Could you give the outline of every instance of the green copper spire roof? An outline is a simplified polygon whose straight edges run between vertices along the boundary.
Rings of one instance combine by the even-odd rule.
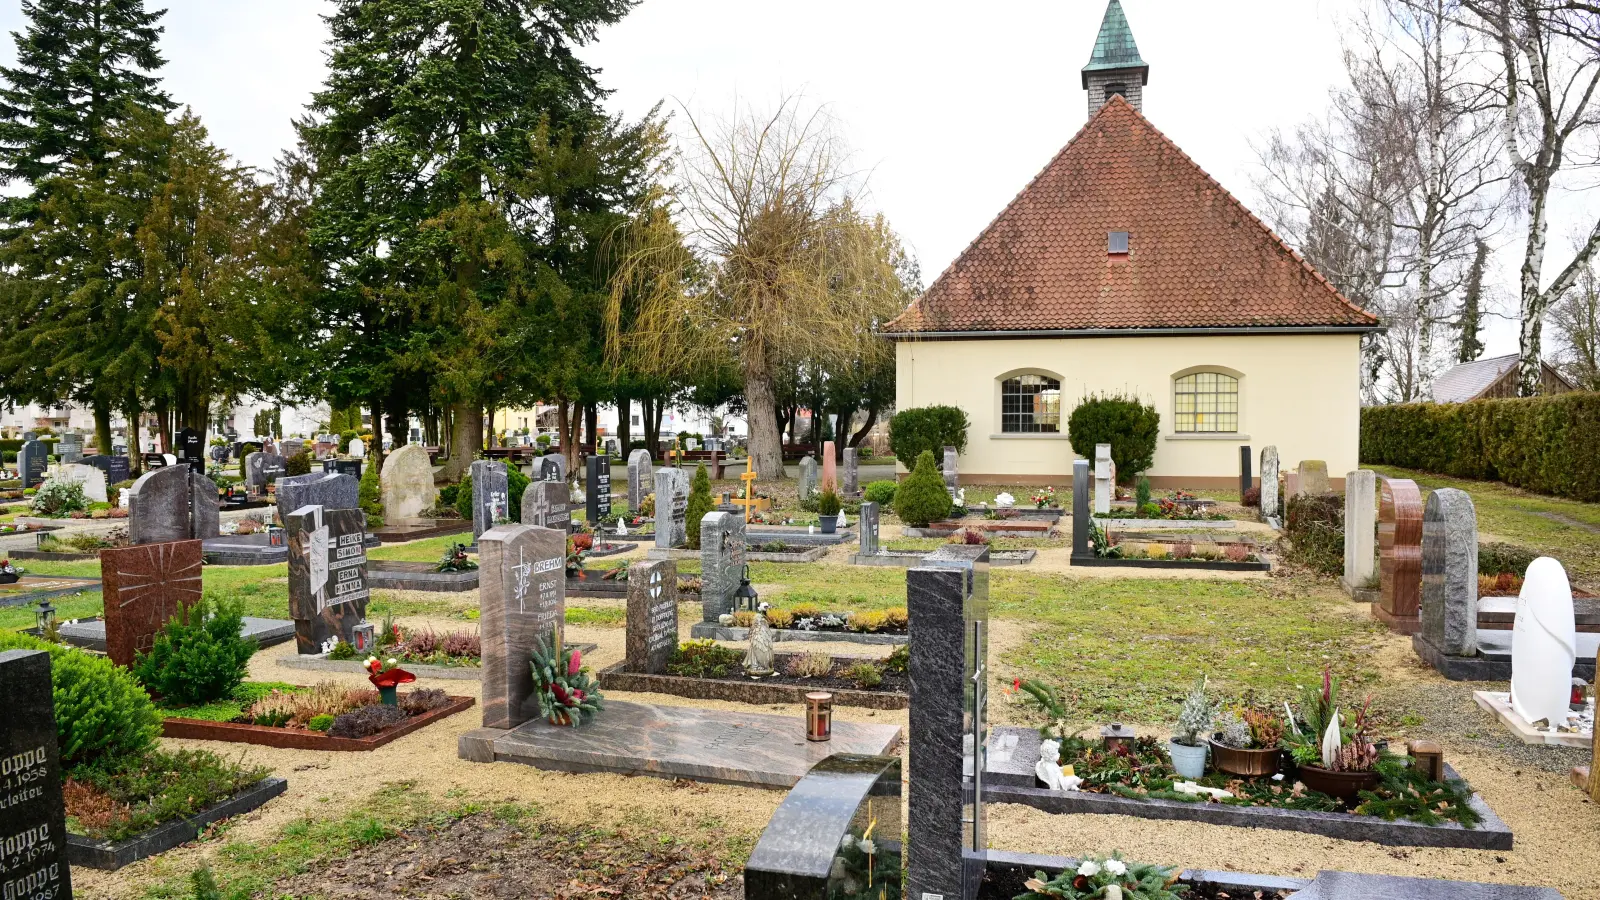
[[[1148,75],[1148,66],[1141,58],[1119,0],[1110,0],[1099,31],[1089,63],[1082,69],[1084,73],[1102,70],[1127,69],[1144,69],[1146,80]]]

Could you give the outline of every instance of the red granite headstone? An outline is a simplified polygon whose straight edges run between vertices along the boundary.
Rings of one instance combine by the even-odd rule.
[[[1421,596],[1423,503],[1419,488],[1414,481],[1407,479],[1380,478],[1379,542],[1381,598],[1371,606],[1373,615],[1401,634],[1415,634],[1420,628],[1419,612]]]
[[[836,446],[834,441],[825,441],[823,447],[820,491],[838,493],[838,481],[836,463]]]
[[[202,594],[202,540],[188,540],[148,544],[100,551],[107,655],[116,665],[131,666],[136,654],[150,650],[155,636],[178,611],[197,602]]]

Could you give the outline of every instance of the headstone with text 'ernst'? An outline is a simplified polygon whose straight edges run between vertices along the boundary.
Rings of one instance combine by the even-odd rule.
[[[71,900],[72,892],[67,853],[67,831],[53,692],[50,655],[41,650],[0,651],[0,695],[6,698],[6,714],[0,730],[0,896],[8,900]]]
[[[612,498],[611,489],[611,471],[609,455],[597,454],[589,457],[586,461],[586,471],[585,490],[587,519],[591,525],[596,525],[611,515]]]
[[[634,562],[628,570],[625,658],[627,671],[654,674],[664,674],[672,653],[678,647],[678,624],[677,613],[678,593],[677,564],[672,559]]]
[[[289,605],[296,632],[297,649],[300,654],[328,653],[340,640],[353,644],[355,627],[363,623],[370,594],[366,576],[365,513],[358,509],[329,510],[310,504],[294,510],[285,520],[289,554]]]
[[[706,514],[701,520],[701,545],[703,622],[717,622],[720,616],[734,612],[735,594],[741,581],[746,559],[746,527],[742,514],[717,511]]]
[[[472,463],[471,468],[473,503],[473,531],[475,539],[490,528],[510,521],[508,476],[504,463],[490,460],[477,460]]]
[[[1413,480],[1380,478],[1380,499],[1378,537],[1380,557],[1381,596],[1372,606],[1373,615],[1401,634],[1413,634],[1418,630],[1421,593],[1421,547],[1424,510],[1419,489]]]
[[[649,452],[643,449],[636,449],[630,453],[628,467],[628,495],[629,511],[636,515],[644,499],[654,491],[652,460]]]
[[[24,442],[18,453],[18,471],[24,488],[38,487],[44,479],[49,455],[46,446],[40,441],[31,439]]]
[[[482,726],[509,730],[538,715],[529,655],[540,640],[548,650],[564,640],[566,532],[517,524],[503,524],[489,530],[479,537],[480,577],[480,627],[482,646]]]
[[[522,524],[571,532],[572,524],[570,491],[566,483],[557,481],[534,481],[527,485],[523,494],[520,520]]]
[[[121,666],[131,666],[137,654],[151,650],[155,637],[178,611],[198,602],[202,594],[202,540],[180,540],[100,551],[107,656]],[[188,467],[173,467],[186,473]]]

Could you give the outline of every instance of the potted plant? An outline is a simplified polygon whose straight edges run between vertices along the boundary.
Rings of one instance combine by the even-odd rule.
[[[0,559],[0,584],[9,584],[16,583],[21,577],[23,570],[13,565],[9,559]]]
[[[1210,732],[1215,715],[1215,707],[1206,694],[1207,679],[1203,676],[1190,692],[1181,708],[1175,733],[1167,745],[1174,771],[1185,778],[1196,779],[1204,776],[1208,747],[1208,743],[1202,737]]]
[[[1325,668],[1321,689],[1307,688],[1301,698],[1298,720],[1290,719],[1282,743],[1299,767],[1299,779],[1308,789],[1353,803],[1361,791],[1372,791],[1380,783],[1380,775],[1376,768],[1379,757],[1379,748],[1368,738],[1368,717],[1366,704],[1349,718],[1339,708],[1339,681]]]
[[[1282,716],[1275,712],[1243,705],[1222,711],[1216,722],[1217,729],[1209,743],[1213,763],[1219,771],[1246,777],[1269,776],[1278,773],[1282,750],[1280,746],[1285,729]]]
[[[378,688],[382,704],[388,706],[397,706],[397,685],[415,682],[415,676],[398,667],[398,661],[394,656],[382,661],[375,656],[369,656],[363,665],[369,672],[369,681]]]
[[[831,489],[822,492],[818,499],[819,522],[823,534],[832,534],[836,532],[838,518],[842,505],[837,493]]]
[[[1055,494],[1053,486],[1046,486],[1045,488],[1032,494],[1030,499],[1036,509],[1044,509],[1052,505],[1055,500]]]

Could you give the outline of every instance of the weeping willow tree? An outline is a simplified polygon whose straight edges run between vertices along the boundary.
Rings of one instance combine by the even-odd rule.
[[[671,377],[686,371],[710,371],[735,359],[741,371],[749,412],[750,452],[761,478],[784,478],[775,389],[776,373],[803,360],[844,369],[861,360],[893,353],[875,334],[879,325],[899,313],[909,299],[895,264],[903,251],[883,218],[864,215],[856,205],[861,183],[847,168],[845,148],[831,120],[821,109],[803,113],[797,100],[787,97],[769,114],[738,110],[727,119],[706,122],[687,113],[693,137],[679,152],[677,194],[660,198],[628,226],[610,296],[607,346],[614,357],[645,373]]]

